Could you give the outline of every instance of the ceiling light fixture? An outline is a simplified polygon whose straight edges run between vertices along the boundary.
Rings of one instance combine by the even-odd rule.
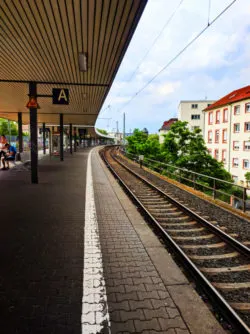
[[[85,53],[79,53],[79,67],[81,72],[86,72],[87,70],[87,54]]]

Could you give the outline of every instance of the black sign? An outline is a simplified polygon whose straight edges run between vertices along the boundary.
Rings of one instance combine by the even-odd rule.
[[[52,90],[52,94],[53,104],[66,105],[70,104],[69,103],[69,90],[64,88],[53,88]]]

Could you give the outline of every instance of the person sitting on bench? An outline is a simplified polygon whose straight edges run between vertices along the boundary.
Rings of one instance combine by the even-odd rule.
[[[5,145],[7,142],[6,138],[4,135],[0,136],[0,160],[3,155],[4,157],[7,152],[7,150],[5,146]]]
[[[9,161],[15,161],[16,150],[15,147],[10,145],[11,144],[6,143],[5,146],[5,147],[8,151],[7,154],[6,152],[2,158],[3,167],[2,170],[10,169],[9,168]],[[7,167],[6,169],[5,162],[7,163]]]

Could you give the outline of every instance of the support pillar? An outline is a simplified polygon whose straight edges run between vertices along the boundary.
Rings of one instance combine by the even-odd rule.
[[[49,154],[51,158],[52,152],[52,128],[50,128],[49,137]]]
[[[54,126],[52,126],[51,139],[51,151],[53,155],[54,151],[54,146],[53,141],[54,129],[55,131]]]
[[[46,152],[46,132],[45,123],[43,123],[43,130],[42,128],[43,132],[43,153],[45,156]]]
[[[70,154],[73,154],[73,150],[72,139],[72,123],[70,123],[69,133],[70,145]]]
[[[18,144],[19,148],[19,153],[23,152],[23,141],[22,126],[22,113],[20,112],[18,112],[18,136],[19,146]]]
[[[64,145],[63,140],[63,136],[64,132],[62,131],[64,130],[63,127],[63,114],[60,114],[60,160],[63,161],[64,159],[64,154],[63,143]]]
[[[77,132],[76,127],[74,127],[74,152],[78,151],[77,150],[77,146],[76,141],[77,140],[76,137],[76,130]]]
[[[38,182],[38,157],[37,136],[37,108],[30,108],[30,134],[31,148],[30,146],[31,154],[31,182],[35,184],[39,183]],[[29,82],[29,96],[34,97],[36,98],[37,94],[37,84],[33,82]]]
[[[84,129],[83,136],[83,147],[87,146],[86,145],[86,131],[88,130]]]

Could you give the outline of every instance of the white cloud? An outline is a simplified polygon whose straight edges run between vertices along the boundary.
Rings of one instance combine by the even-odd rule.
[[[157,89],[156,90],[157,93],[161,95],[165,95],[164,96],[168,95],[172,93],[181,86],[181,82],[179,81],[177,82],[172,82],[171,84],[171,82],[158,85]]]
[[[207,25],[208,13],[208,0],[184,0],[181,6],[172,20],[150,51],[145,59],[143,59],[156,37],[179,2],[162,0],[149,0],[142,18],[111,90],[105,102],[104,109],[109,103],[112,107],[106,111],[105,117],[112,117],[113,121],[119,120],[121,125],[122,119],[122,113],[126,111],[127,127],[132,129],[136,127],[142,128],[146,127],[152,132],[157,131],[165,119],[176,116],[179,101],[183,99],[202,99],[206,97],[210,99],[219,98],[234,89],[241,87],[250,83],[249,78],[250,69],[248,65],[250,61],[250,26],[249,22],[250,6],[249,0],[238,1],[224,14],[188,49],[150,84],[147,88],[139,94],[123,109],[122,107],[157,73],[203,28]],[[211,0],[210,23],[232,0]],[[136,73],[131,77],[138,65],[140,65]]]

